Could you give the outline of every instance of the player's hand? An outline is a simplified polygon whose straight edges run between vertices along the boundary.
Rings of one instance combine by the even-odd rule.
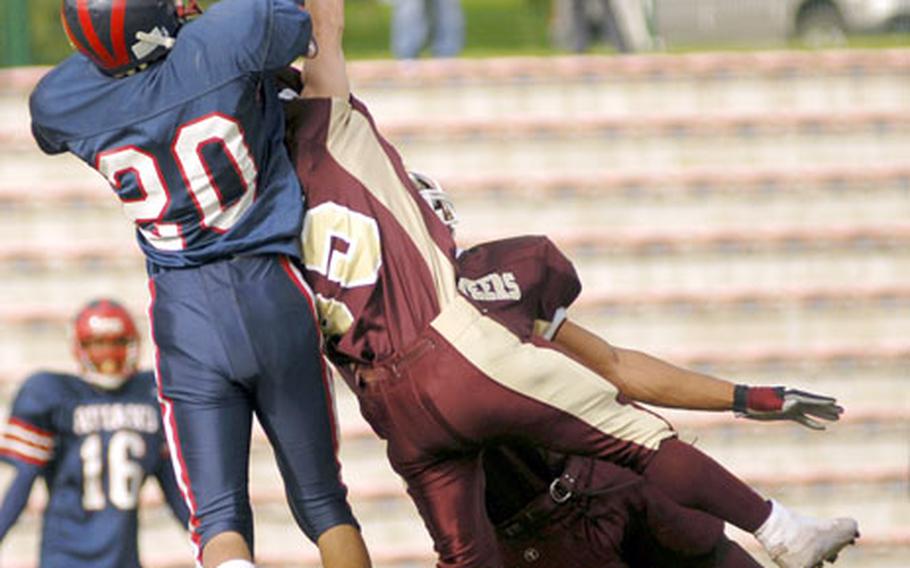
[[[319,51],[318,45],[315,39],[311,38],[308,44],[308,48],[306,53],[304,57],[308,59],[313,59],[318,55]]]
[[[824,430],[826,426],[823,421],[833,422],[838,420],[845,409],[838,405],[835,398],[799,390],[782,387],[750,387],[737,384],[734,399],[734,411],[737,415],[756,420],[768,421],[791,420],[811,429]]]

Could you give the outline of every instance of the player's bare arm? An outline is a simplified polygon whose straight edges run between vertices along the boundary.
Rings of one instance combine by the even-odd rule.
[[[697,410],[734,410],[740,415],[759,420],[794,420],[812,429],[824,429],[824,424],[816,419],[836,421],[844,410],[832,398],[780,387],[748,387],[679,367],[640,351],[617,347],[572,321],[566,320],[553,338],[555,342],[575,355],[587,366],[611,382],[623,394],[634,400],[659,406]]]
[[[748,387],[676,366],[640,351],[619,348],[564,317],[565,308],[573,303],[581,289],[581,284],[570,262],[553,243],[542,237],[517,237],[477,245],[458,257],[459,273],[467,284],[461,291],[477,302],[490,302],[486,309],[493,311],[520,330],[531,333],[530,321],[534,318],[533,332],[555,342],[609,382],[630,399],[659,406],[698,410],[733,410],[739,415],[762,420],[794,420],[812,429],[823,429],[825,424],[815,419],[837,420],[842,410],[832,398],[780,387]],[[425,175],[411,172],[412,181],[433,211],[452,230],[458,221],[454,206],[439,183]],[[480,282],[507,269],[514,286],[535,292],[521,295],[509,302],[495,295],[491,298],[473,288],[470,282]],[[516,251],[522,251],[521,258],[535,258],[538,267],[547,267],[542,272],[529,269],[514,257]]]
[[[331,97],[348,98],[350,89],[342,43],[344,27],[344,0],[310,0],[306,3],[313,22],[313,32],[318,49],[316,55],[306,60],[302,73],[304,85],[302,96],[306,98],[318,98]]]
[[[637,401],[660,406],[701,410],[731,410],[735,385],[727,381],[678,367],[639,351],[617,347],[572,321],[566,320],[554,336],[554,341],[581,359],[583,363],[611,382],[625,395]]]

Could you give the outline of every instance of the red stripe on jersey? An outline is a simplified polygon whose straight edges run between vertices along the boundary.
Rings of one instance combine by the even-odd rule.
[[[280,264],[294,285],[299,289],[306,299],[310,308],[316,330],[321,335],[317,310],[313,298],[313,293],[300,272],[290,261],[287,257],[281,257]],[[340,462],[338,458],[339,439],[331,387],[329,383],[330,377],[324,357],[320,357],[321,375],[327,406],[329,410],[329,417],[336,463],[340,467]]]
[[[160,351],[155,340],[154,332],[150,335],[154,350],[154,367],[157,392],[161,409],[162,419],[165,424],[165,433],[170,445],[174,446],[175,452],[172,452],[172,459],[176,459],[180,467],[180,472],[178,487],[181,491],[190,513],[189,524],[191,528],[190,537],[196,551],[196,559],[199,565],[202,566],[202,558],[201,535],[197,529],[200,523],[196,514],[197,510],[197,505],[180,445],[176,422],[173,412],[173,402],[163,395],[162,384],[160,376]],[[151,329],[154,330],[154,305],[156,298],[156,291],[154,281],[150,279],[149,284],[150,299],[148,314]]]
[[[11,424],[19,427],[25,430],[35,434],[39,436],[45,437],[52,438],[54,434],[52,432],[44,430],[22,420],[14,417],[10,417],[8,421]]]
[[[129,58],[126,46],[126,42],[124,25],[126,8],[126,0],[114,0],[112,4],[111,11],[110,34],[114,51],[114,65],[119,67],[129,63]]]
[[[105,66],[114,67],[113,57],[107,51],[94,29],[89,11],[88,0],[78,0],[77,7],[81,30],[83,31],[91,48],[91,51],[95,53]]]
[[[48,460],[40,460],[20,453],[8,448],[0,448],[0,454],[32,465],[41,466],[46,465]]]

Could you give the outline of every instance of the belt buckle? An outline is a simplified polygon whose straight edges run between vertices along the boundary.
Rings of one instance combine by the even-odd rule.
[[[549,487],[549,494],[552,500],[559,504],[565,503],[567,501],[573,496],[573,492],[562,483],[562,477],[553,480]]]

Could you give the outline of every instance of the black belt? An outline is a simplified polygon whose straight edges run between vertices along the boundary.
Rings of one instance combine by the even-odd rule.
[[[577,479],[566,472],[563,475],[552,480],[549,485],[547,493],[535,497],[530,503],[517,513],[496,526],[497,531],[506,538],[513,539],[532,533],[548,523],[558,508],[572,500],[576,495],[574,490]]]
[[[586,476],[580,485],[578,479],[592,471],[588,469],[569,466],[562,476],[556,478],[549,484],[547,493],[536,496],[527,506],[511,517],[496,526],[496,530],[505,538],[512,539],[534,534],[540,529],[552,523],[556,514],[569,514],[573,511],[577,516],[586,513],[583,505],[576,507],[562,507],[564,505],[595,497],[625,490],[644,481],[640,478],[616,485],[599,488],[583,487],[591,481]]]

